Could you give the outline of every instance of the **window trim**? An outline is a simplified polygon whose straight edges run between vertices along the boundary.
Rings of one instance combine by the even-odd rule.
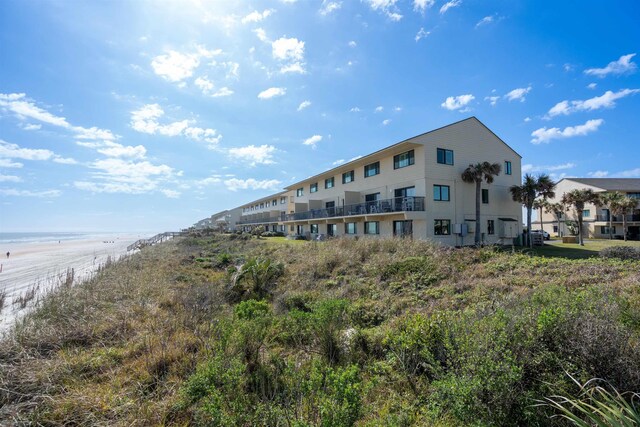
[[[349,171],[342,174],[342,183],[345,184],[350,183],[355,181],[355,171],[353,170]],[[351,178],[347,182],[346,178],[349,177]]]
[[[345,235],[356,235],[357,233],[357,223],[355,222],[348,222],[346,223],[345,224]],[[353,225],[353,233],[349,232],[349,226],[352,225]]]
[[[436,160],[438,164],[450,165],[454,165],[454,151],[452,150],[441,148],[437,148],[437,153]],[[448,154],[452,155],[451,156],[451,161],[450,164],[447,160]],[[442,152],[442,157],[443,161],[441,163],[440,159],[440,155]]]
[[[505,160],[504,164],[505,174],[506,175],[512,175],[512,162],[510,161]]]
[[[325,189],[333,188],[335,185],[335,177],[325,178]],[[332,185],[328,185],[329,182]]]
[[[489,204],[489,190],[487,189],[481,189],[481,195],[482,203],[485,204]]]
[[[318,183],[316,182],[311,184],[310,185],[310,193],[314,193],[318,192]]]
[[[364,224],[364,234],[369,235],[379,235],[380,233],[380,228],[379,221],[365,221]],[[369,233],[369,224],[375,224],[375,232],[371,233],[370,231]]]
[[[451,220],[449,219],[434,219],[434,235],[437,236],[450,236],[451,234]],[[436,231],[442,231],[442,228],[445,224],[446,222],[447,227],[445,233],[439,232]]]
[[[304,187],[303,187],[296,189],[296,197],[303,197],[304,195]]]
[[[365,165],[364,168],[364,178],[367,178],[375,176],[380,174],[380,161],[377,161],[370,164]]]
[[[394,170],[410,166],[415,164],[415,153],[413,149],[402,153],[398,154],[393,157],[394,166]],[[402,156],[406,154],[407,156],[407,162],[409,162],[405,165],[401,165],[401,161],[400,156]]]
[[[434,184],[433,187],[433,200],[436,201],[444,201],[449,202],[450,200],[450,187],[451,186],[447,185]],[[446,188],[447,197],[446,199],[442,198],[442,188]],[[440,197],[436,198],[436,187],[438,187],[439,191],[439,196]]]

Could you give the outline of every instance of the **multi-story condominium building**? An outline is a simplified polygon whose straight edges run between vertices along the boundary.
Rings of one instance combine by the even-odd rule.
[[[241,206],[242,214],[235,227],[263,226],[267,229],[314,238],[318,236],[400,236],[434,240],[446,245],[473,244],[475,228],[479,226],[484,243],[509,243],[521,232],[522,206],[511,199],[509,187],[521,183],[521,157],[474,116],[429,132],[408,139],[288,186],[284,191]],[[482,182],[481,224],[475,224],[475,185],[464,182],[460,175],[469,165],[485,161],[501,164],[503,170],[490,186]]]
[[[565,178],[558,182],[555,189],[556,197],[549,202],[558,202],[564,194],[575,189],[590,189],[597,193],[612,192],[616,191],[638,200],[638,209],[627,216],[628,238],[635,239],[640,239],[640,178]],[[621,215],[611,215],[606,206],[597,206],[593,204],[586,204],[583,213],[583,236],[597,238],[609,238],[609,217],[612,221],[612,234],[618,238],[623,238],[623,224]],[[577,218],[575,210],[571,209],[558,218],[552,213],[542,211],[541,222],[539,218],[532,224],[532,228],[539,229],[562,236],[570,233],[566,222],[576,222]]]

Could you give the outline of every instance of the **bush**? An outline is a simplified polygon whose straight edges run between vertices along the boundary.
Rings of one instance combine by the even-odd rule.
[[[246,291],[250,297],[255,297],[262,299],[269,295],[271,288],[275,283],[277,279],[283,275],[285,266],[281,263],[276,263],[269,259],[257,258],[252,258],[245,263],[234,276],[233,280],[235,287],[240,286],[244,283],[250,286]]]
[[[638,248],[627,246],[612,246],[614,247],[603,248],[599,253],[600,258],[615,258],[623,260],[640,260],[640,248]]]

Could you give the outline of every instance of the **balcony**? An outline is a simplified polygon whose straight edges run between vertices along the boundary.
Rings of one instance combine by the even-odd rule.
[[[240,220],[235,224],[242,225],[257,224],[276,223],[282,220],[280,216],[275,216],[273,217],[256,218],[250,219],[242,219]]]
[[[425,211],[425,197],[399,197],[390,199],[371,201],[363,203],[347,205],[340,207],[333,207],[289,214],[284,214],[281,221],[291,221],[308,220],[352,216],[358,216],[413,211]]]
[[[640,221],[640,215],[638,214],[635,214],[631,215],[626,215],[626,221],[629,222],[636,222]],[[609,220],[609,215],[597,215],[596,217],[596,221],[604,221],[608,222]],[[612,215],[611,217],[611,221],[614,222],[622,222],[623,220],[622,215]]]

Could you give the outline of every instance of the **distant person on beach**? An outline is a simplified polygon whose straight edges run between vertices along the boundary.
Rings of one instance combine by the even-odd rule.
[[[10,256],[10,254],[9,250],[6,254],[7,258],[11,257]]]

